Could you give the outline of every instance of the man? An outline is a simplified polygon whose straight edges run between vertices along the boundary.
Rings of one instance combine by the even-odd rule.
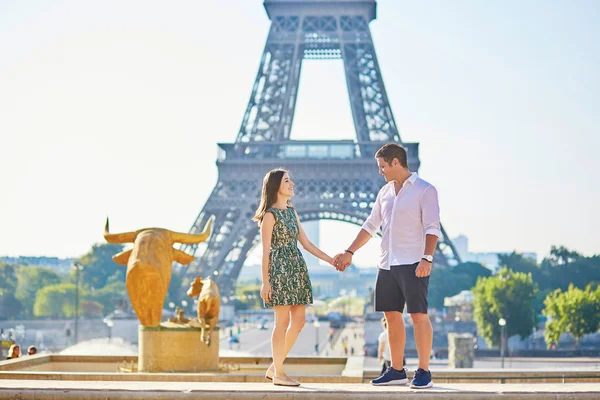
[[[374,385],[395,385],[408,383],[406,371],[403,367],[404,349],[406,339],[402,314],[405,304],[413,322],[415,339],[419,361],[418,368],[411,383],[411,388],[427,388],[433,385],[429,368],[429,359],[432,346],[432,328],[427,312],[428,307],[427,298],[429,277],[438,238],[441,234],[439,216],[438,194],[435,188],[408,169],[406,150],[401,146],[393,143],[384,145],[375,155],[380,172],[388,183],[379,191],[370,215],[355,239],[345,252],[337,255],[334,260],[334,266],[342,271],[351,263],[353,254],[367,243],[381,228],[382,232],[381,248],[375,292],[375,310],[384,312],[387,323],[391,360],[391,366],[379,377],[370,382]]]
[[[32,346],[29,346],[27,354],[31,356],[32,355],[38,354],[37,353],[37,348],[35,346],[31,345]]]

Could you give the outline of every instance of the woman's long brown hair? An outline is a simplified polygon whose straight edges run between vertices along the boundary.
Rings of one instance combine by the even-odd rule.
[[[276,202],[278,191],[285,173],[289,173],[288,171],[282,168],[278,168],[270,171],[266,174],[263,180],[261,199],[258,207],[253,218],[259,225],[261,224],[265,213]]]

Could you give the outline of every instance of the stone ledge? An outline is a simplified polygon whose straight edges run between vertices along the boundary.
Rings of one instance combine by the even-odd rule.
[[[275,386],[271,384],[223,383],[162,382],[93,382],[53,381],[1,381],[0,386],[0,400],[11,399],[38,399],[42,400],[75,399],[131,400],[144,399],[171,399],[194,398],[222,400],[227,399],[316,399],[347,400],[350,395],[354,399],[397,399],[404,394],[419,396],[419,400],[488,400],[492,399],[513,400],[551,400],[598,399],[600,395],[600,384],[531,384],[527,385],[495,384],[442,384],[429,389],[417,391],[406,386],[392,387],[375,387],[365,384],[305,384],[297,388]]]
[[[32,380],[41,381],[84,382],[94,383],[101,382],[171,382],[204,383],[208,382],[229,383],[266,383],[264,372],[257,374],[243,374],[228,373],[221,374],[205,373],[95,373],[83,372],[79,373],[51,372],[43,372],[39,371],[29,372],[0,372],[0,389],[3,381],[15,380],[28,381]],[[333,383],[337,384],[360,383],[364,382],[362,376],[320,375],[312,375],[292,374],[295,378],[303,382],[312,383]]]

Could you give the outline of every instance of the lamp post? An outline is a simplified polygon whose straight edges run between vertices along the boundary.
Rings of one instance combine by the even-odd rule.
[[[72,268],[75,272],[76,278],[75,304],[75,310],[74,317],[75,315],[74,326],[74,344],[78,344],[78,318],[79,296],[79,276],[80,272],[84,268],[82,264],[78,262],[73,264]]]
[[[498,322],[498,323],[501,328],[501,339],[500,343],[501,363],[501,368],[504,368],[505,347],[506,337],[505,339],[506,333],[506,321],[504,318],[500,318]]]
[[[315,351],[318,356],[319,352],[319,330],[320,324],[317,318],[316,320],[316,317],[313,324],[316,329],[316,336],[315,347]]]

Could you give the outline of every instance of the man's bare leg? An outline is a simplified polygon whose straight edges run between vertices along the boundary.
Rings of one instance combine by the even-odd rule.
[[[428,315],[423,313],[412,313],[410,315],[412,319],[414,328],[414,335],[419,361],[418,368],[421,368],[426,371],[429,371],[429,361],[431,353],[433,335],[432,326]]]

